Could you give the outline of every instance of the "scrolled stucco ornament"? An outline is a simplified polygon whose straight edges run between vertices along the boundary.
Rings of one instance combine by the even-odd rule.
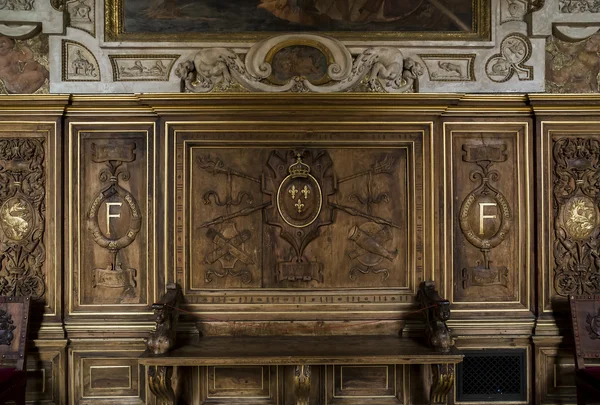
[[[246,90],[260,92],[307,92],[326,93],[356,91],[400,93],[417,91],[418,77],[423,74],[423,67],[417,62],[404,56],[397,47],[373,47],[365,50],[353,58],[350,52],[341,42],[326,36],[310,34],[288,34],[267,39],[258,43],[249,50],[243,62],[239,55],[227,48],[205,48],[196,53],[192,59],[180,63],[175,73],[180,78],[186,91],[201,93],[216,91],[226,91],[234,86],[240,86]]]

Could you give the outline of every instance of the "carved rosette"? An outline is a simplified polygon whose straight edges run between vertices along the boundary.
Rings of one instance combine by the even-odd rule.
[[[554,273],[554,286],[557,293],[562,296],[585,294],[594,294],[600,292],[600,244],[598,237],[600,230],[599,223],[600,183],[600,140],[580,137],[582,138],[565,138],[557,140],[553,148],[554,167],[553,172],[553,207],[555,236],[553,250],[555,264]]]
[[[30,296],[35,299],[39,299],[46,293],[42,266],[46,258],[45,248],[43,239],[45,227],[45,169],[44,165],[45,153],[42,139],[28,138],[0,139],[0,251],[2,255],[0,263],[0,296]]]
[[[500,175],[498,171],[490,169],[493,163],[506,161],[506,144],[501,144],[477,146],[469,145],[463,145],[463,161],[476,164],[482,170],[475,170],[470,173],[470,179],[481,183],[467,195],[462,204],[459,213],[459,221],[461,230],[467,241],[483,253],[483,261],[477,261],[475,266],[463,269],[463,287],[467,288],[472,285],[479,286],[500,285],[507,286],[509,272],[505,266],[497,267],[491,265],[490,251],[496,247],[506,239],[511,227],[512,218],[511,209],[505,196],[490,183],[499,180]],[[486,209],[493,213],[486,213]]]
[[[106,264],[104,268],[93,269],[92,278],[94,287],[107,288],[117,290],[116,294],[129,295],[135,294],[134,289],[136,285],[136,270],[131,268],[125,268],[119,260],[119,252],[134,242],[141,228],[142,222],[141,210],[134,196],[119,184],[119,180],[125,181],[129,180],[130,174],[122,165],[135,160],[135,143],[128,144],[121,148],[95,143],[92,147],[92,160],[96,163],[106,163],[106,168],[101,171],[99,177],[102,182],[108,183],[96,196],[91,203],[87,217],[87,224],[96,244],[110,252],[112,256],[112,261]],[[107,219],[111,219],[111,205],[126,206],[129,211],[129,223],[127,231],[122,235],[111,233],[110,227],[106,229],[106,233],[101,229],[99,221],[99,212],[102,205],[106,205]]]

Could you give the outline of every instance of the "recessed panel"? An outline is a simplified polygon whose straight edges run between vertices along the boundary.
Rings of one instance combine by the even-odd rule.
[[[133,126],[128,130],[120,128],[118,132],[100,125],[88,127],[72,126],[71,140],[70,195],[72,206],[70,224],[72,279],[73,288],[69,292],[71,312],[106,313],[111,306],[114,310],[125,311],[142,310],[153,299],[154,261],[153,249],[155,238],[153,223],[154,204],[153,199],[154,188],[153,179],[155,156],[152,131],[146,126]]]
[[[405,129],[394,133],[311,134],[310,138],[288,133],[197,133],[192,130],[173,132],[176,164],[174,205],[177,220],[174,227],[176,278],[183,285],[188,304],[212,303],[217,304],[269,303],[294,304],[402,303],[413,300],[416,287],[423,278],[425,259],[423,240],[425,236],[427,178],[423,149],[425,131]],[[288,295],[283,292],[290,289],[305,289],[314,293]],[[313,292],[326,289],[333,290],[322,295]],[[225,297],[218,294],[220,290],[230,290]],[[376,294],[364,293],[365,289],[377,290]]]
[[[531,273],[530,234],[528,225],[531,220],[531,216],[528,123],[474,123],[448,123],[445,127],[446,179],[447,217],[451,232],[449,252],[452,260],[445,263],[452,272],[452,282],[447,285],[453,289],[451,298],[454,303],[464,304],[463,308],[474,305],[485,305],[503,310],[508,307],[528,309],[530,305],[529,277]]]
[[[270,380],[269,367],[258,366],[256,367],[208,367],[208,381],[209,397],[245,397],[249,396],[264,397],[269,397],[270,385]]]

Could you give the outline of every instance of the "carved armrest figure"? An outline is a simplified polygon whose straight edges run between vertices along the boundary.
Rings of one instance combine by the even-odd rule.
[[[450,317],[450,305],[449,301],[441,298],[435,288],[435,284],[431,281],[421,283],[417,297],[424,314],[426,322],[426,336],[431,347],[440,352],[449,352],[452,346],[454,346],[454,340],[451,335],[450,329],[447,327],[446,322]]]
[[[180,311],[178,310],[182,295],[179,286],[170,283],[167,287],[167,292],[158,302],[152,305],[152,309],[154,310],[156,326],[154,331],[151,332],[146,342],[147,348],[154,354],[164,354],[171,350],[174,346],[176,341],[176,329]]]

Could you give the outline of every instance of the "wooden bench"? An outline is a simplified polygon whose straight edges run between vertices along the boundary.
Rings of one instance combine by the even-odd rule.
[[[171,382],[174,367],[207,366],[231,366],[264,365],[295,366],[294,388],[296,405],[309,405],[311,378],[311,366],[326,365],[351,365],[414,364],[431,365],[433,377],[430,388],[430,404],[446,403],[447,395],[454,385],[454,366],[464,358],[453,346],[453,340],[445,322],[450,318],[449,302],[440,298],[431,282],[421,284],[417,297],[425,317],[425,336],[418,338],[373,335],[365,336],[244,336],[236,337],[222,336],[200,337],[197,342],[177,346],[175,340],[176,323],[179,313],[177,309],[181,298],[180,290],[172,285],[161,302],[153,305],[156,312],[157,327],[148,340],[148,350],[140,357],[139,364],[146,366],[149,388],[161,404],[177,404],[177,398]]]

